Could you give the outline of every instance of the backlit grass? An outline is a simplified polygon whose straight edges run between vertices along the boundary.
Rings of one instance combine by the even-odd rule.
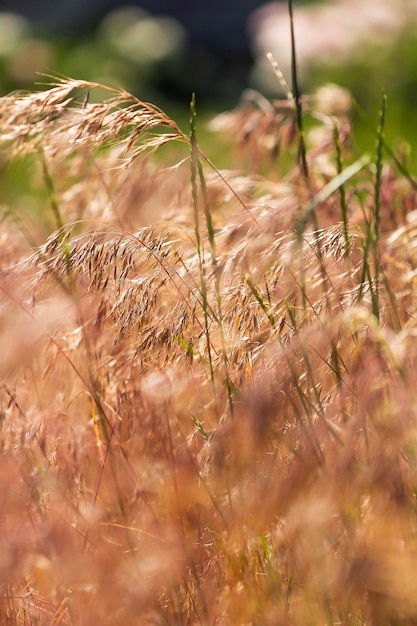
[[[33,158],[40,217],[12,205],[1,206],[0,238],[0,413],[1,417],[0,620],[2,624],[274,625],[279,624],[414,624],[417,619],[416,405],[416,310],[417,224],[415,180],[385,142],[386,98],[375,126],[375,152],[360,155],[352,138],[349,94],[333,86],[319,93],[275,103],[250,93],[239,108],[212,122],[235,149],[228,169],[217,170],[199,144],[198,107],[192,103],[190,131],[181,130],[164,112],[120,89],[108,88],[108,99],[99,103],[88,97],[100,84],[64,79],[42,92],[9,95],[0,99],[1,139],[4,161]]]

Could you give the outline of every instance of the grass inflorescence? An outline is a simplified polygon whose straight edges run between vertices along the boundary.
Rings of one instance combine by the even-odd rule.
[[[38,221],[3,205],[0,226],[0,413],[1,419],[0,620],[2,624],[274,625],[279,624],[414,624],[417,619],[417,598],[414,572],[417,558],[416,317],[417,218],[413,177],[385,150],[386,97],[382,101],[375,154],[360,155],[353,140],[347,93],[332,85],[316,94],[271,103],[253,92],[242,99],[242,105],[212,123],[237,146],[231,169],[218,171],[199,146],[196,102],[192,100],[190,128],[184,131],[157,108],[119,89],[77,80],[61,80],[43,91],[0,98],[0,141],[7,160],[32,154],[44,188],[45,212]],[[92,98],[96,89],[107,90],[109,99],[95,103]]]

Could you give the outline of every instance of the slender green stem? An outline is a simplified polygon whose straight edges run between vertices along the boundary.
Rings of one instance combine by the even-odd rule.
[[[303,116],[301,92],[299,84],[297,64],[294,27],[293,10],[293,4],[292,0],[288,0],[288,8],[290,20],[291,46],[291,63],[292,85],[296,110],[296,116],[299,145],[299,156],[303,175],[306,180],[309,180],[309,175],[303,123]]]
[[[349,259],[350,248],[348,218],[348,214],[345,185],[342,182],[339,189],[341,213],[342,215],[343,230],[345,241],[345,257]],[[341,175],[344,166],[343,161],[338,125],[334,121],[333,129],[334,145],[335,143],[336,153],[337,169],[338,175]]]
[[[203,253],[200,231],[200,224],[198,186],[199,172],[199,152],[196,134],[196,107],[195,94],[193,94],[190,105],[190,131],[191,153],[191,181],[194,216],[194,223],[196,243],[196,248],[199,261],[200,278],[201,286],[201,294],[203,303],[204,323],[204,330],[206,338],[207,350],[212,385],[214,385],[214,368],[211,351],[211,343],[210,338],[208,306],[207,287],[204,265],[204,251]]]

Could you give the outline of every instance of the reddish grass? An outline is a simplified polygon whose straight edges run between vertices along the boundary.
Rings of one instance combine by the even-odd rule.
[[[0,263],[0,413],[1,417],[0,620],[2,624],[139,625],[415,624],[417,620],[416,411],[416,317],[417,217],[413,181],[386,162],[379,182],[380,204],[375,214],[375,166],[362,163],[345,184],[323,194],[325,185],[339,180],[334,128],[338,128],[344,164],[355,163],[348,112],[344,106],[320,114],[315,131],[306,137],[309,181],[300,172],[296,160],[297,134],[292,107],[247,105],[217,122],[224,134],[230,130],[240,151],[231,171],[218,173],[194,144],[190,159],[190,139],[158,109],[113,89],[110,102],[89,105],[83,94],[96,86],[68,80],[45,92],[0,98],[1,134],[10,159],[25,151],[36,153],[57,228],[45,235],[45,222],[30,226],[12,209],[2,208]],[[147,158],[149,151],[178,139],[180,152]],[[284,177],[276,174],[278,147],[290,163]],[[163,125],[170,136],[148,133]],[[319,108],[312,98],[304,106]],[[183,162],[172,167],[173,155]],[[29,231],[35,247],[24,237]]]

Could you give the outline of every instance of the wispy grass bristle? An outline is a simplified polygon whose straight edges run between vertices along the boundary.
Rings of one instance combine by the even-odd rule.
[[[80,80],[62,80],[56,86],[38,93],[19,93],[3,97],[0,104],[1,135],[0,142],[9,144],[14,153],[24,153],[41,147],[50,158],[62,157],[82,149],[95,149],[102,145],[117,142],[129,153],[133,149],[127,164],[141,153],[139,146],[135,145],[147,132],[164,127],[173,132],[169,133],[169,139],[180,139],[184,137],[177,125],[155,106],[141,101],[119,88],[111,88]],[[91,103],[86,100],[86,94],[98,88],[105,89],[109,94],[108,101]],[[156,148],[168,141],[166,136],[159,135],[147,139],[150,147]]]

